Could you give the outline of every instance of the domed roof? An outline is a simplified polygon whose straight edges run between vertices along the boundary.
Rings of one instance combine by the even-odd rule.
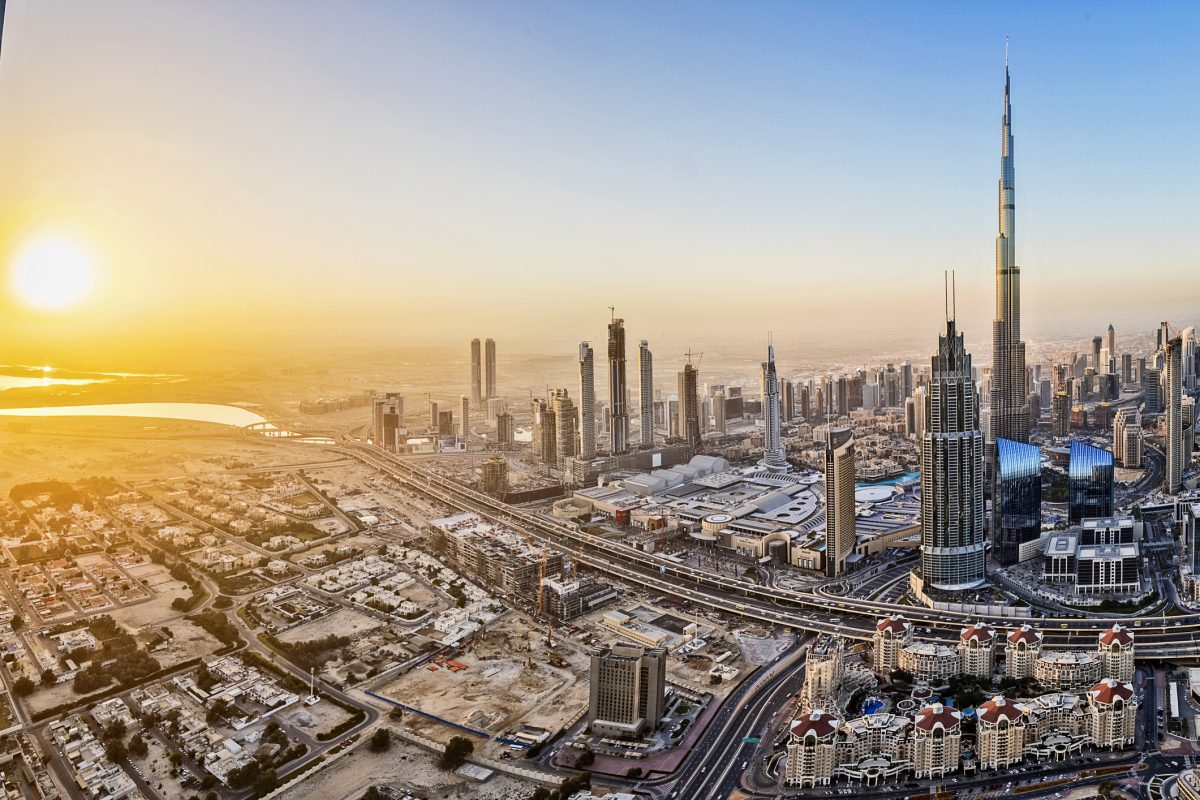
[[[819,710],[815,710],[811,712],[798,715],[794,718],[790,726],[790,733],[800,739],[810,734],[821,740],[834,734],[839,726],[839,721],[835,716]]]
[[[995,639],[996,633],[992,627],[982,622],[978,622],[971,626],[961,629],[960,636],[961,641],[968,643],[974,641],[980,644],[989,644]]]
[[[1009,632],[1006,638],[1009,643],[1015,645],[1023,641],[1028,646],[1032,646],[1041,642],[1043,635],[1040,631],[1027,624],[1023,625]]]
[[[1016,722],[1027,710],[1025,706],[1009,701],[1002,696],[998,695],[978,706],[976,711],[978,720],[991,724],[997,724],[1003,721]]]
[[[914,721],[915,726],[922,730],[931,732],[939,727],[948,731],[959,726],[963,714],[953,708],[940,703],[936,703],[923,707],[916,715]]]
[[[894,634],[899,634],[911,629],[912,623],[907,620],[899,614],[893,614],[878,621],[876,627],[878,631],[883,632],[889,631]]]
[[[1114,623],[1112,627],[1103,631],[1099,635],[1099,643],[1103,646],[1110,647],[1114,644],[1119,644],[1122,648],[1129,647],[1133,642],[1133,635],[1131,631],[1118,623]]]
[[[1112,678],[1102,680],[1090,689],[1088,693],[1093,701],[1110,705],[1118,698],[1127,703],[1134,697],[1134,690],[1131,684],[1120,682]]]

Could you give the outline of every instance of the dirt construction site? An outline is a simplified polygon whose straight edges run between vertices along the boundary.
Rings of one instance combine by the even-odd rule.
[[[380,693],[435,717],[496,735],[525,724],[556,731],[576,718],[587,706],[590,656],[577,641],[555,637],[552,650],[546,646],[546,630],[532,626],[511,613],[487,631],[476,633],[473,643],[444,665],[433,669],[422,665],[379,689]],[[405,714],[404,724],[424,736],[444,743],[456,732],[453,728],[415,714]]]

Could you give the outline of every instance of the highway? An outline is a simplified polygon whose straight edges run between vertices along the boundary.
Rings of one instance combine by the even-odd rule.
[[[1133,619],[1119,615],[1025,618],[930,609],[870,599],[766,586],[680,564],[580,530],[578,526],[506,504],[400,458],[367,445],[347,444],[338,449],[449,507],[473,511],[498,523],[519,527],[533,539],[562,550],[583,564],[662,594],[689,601],[723,612],[805,631],[835,633],[854,639],[870,639],[876,620],[891,613],[901,613],[929,638],[954,639],[961,628],[980,620],[1004,630],[1028,620],[1043,632],[1047,648],[1094,648],[1097,634],[1116,623],[1129,626],[1136,635],[1138,658],[1164,658],[1178,661],[1200,659],[1200,613]]]

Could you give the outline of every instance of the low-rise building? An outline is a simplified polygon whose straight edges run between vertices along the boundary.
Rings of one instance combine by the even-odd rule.
[[[899,668],[912,674],[916,681],[924,683],[940,682],[962,673],[959,651],[955,648],[940,642],[913,640],[899,649]]]
[[[1083,651],[1043,651],[1034,663],[1034,678],[1044,687],[1058,691],[1080,690],[1097,682],[1103,675],[1103,665],[1095,653]]]

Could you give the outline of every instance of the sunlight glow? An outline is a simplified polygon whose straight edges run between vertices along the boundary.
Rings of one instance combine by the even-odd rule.
[[[85,250],[73,242],[59,237],[42,237],[30,241],[19,251],[14,259],[11,276],[12,287],[16,295],[28,305],[45,310],[61,310],[77,305],[87,298],[91,291],[95,280],[95,271],[92,258]]]

